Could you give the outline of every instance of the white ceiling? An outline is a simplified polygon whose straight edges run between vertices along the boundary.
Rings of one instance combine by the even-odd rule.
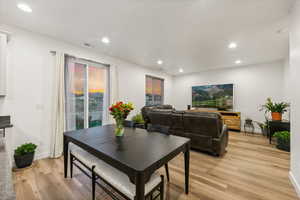
[[[21,27],[36,32],[49,35],[58,39],[80,45],[86,42],[91,43],[97,51],[129,61],[147,67],[161,68],[171,74],[179,74],[178,69],[183,68],[185,73],[235,66],[234,61],[238,59],[242,60],[244,65],[266,62],[282,59],[288,54],[288,31],[282,31],[281,35],[276,32],[281,29],[286,30],[288,26],[288,14],[294,0],[120,0],[19,0],[0,0],[0,19],[5,23]],[[19,1],[28,3],[33,9],[33,13],[24,13],[15,6]],[[238,42],[238,49],[230,50],[226,47],[230,41]],[[101,44],[101,36],[108,36],[112,42],[108,45]],[[161,67],[155,63],[160,58],[164,63]]]

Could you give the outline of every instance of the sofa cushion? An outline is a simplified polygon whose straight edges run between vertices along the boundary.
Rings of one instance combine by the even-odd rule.
[[[183,119],[184,131],[187,132],[203,135],[213,137],[217,137],[221,134],[223,125],[222,122],[221,117],[218,113],[200,112],[194,112],[192,113],[186,113],[183,115]]]
[[[185,130],[182,128],[184,127],[183,124],[183,116],[184,112],[182,111],[174,111],[173,113],[172,111],[171,120],[171,125],[170,129],[173,131],[181,131]]]
[[[154,109],[156,110],[152,110],[148,113],[149,119],[151,124],[155,125],[168,126],[170,127],[171,125],[172,120],[171,119],[172,115],[172,111],[170,110],[166,110]]]

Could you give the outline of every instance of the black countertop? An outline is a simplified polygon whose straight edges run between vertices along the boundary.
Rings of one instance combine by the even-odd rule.
[[[14,126],[11,124],[11,119],[10,121],[11,117],[9,116],[0,116],[0,129],[9,128]]]

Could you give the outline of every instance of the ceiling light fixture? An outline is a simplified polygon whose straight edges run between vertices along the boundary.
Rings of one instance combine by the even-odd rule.
[[[183,71],[182,67],[181,69],[180,67],[179,72],[182,73]]]
[[[235,64],[241,64],[243,62],[241,60],[237,60],[236,59]]]
[[[158,65],[162,65],[163,63],[163,61],[162,60],[158,60],[157,63]]]
[[[233,49],[237,48],[237,44],[235,42],[231,42],[228,46],[229,49]]]
[[[102,43],[107,44],[111,43],[110,42],[110,41],[108,37],[104,37],[101,39]]]
[[[17,3],[17,7],[21,10],[28,13],[31,13],[32,11],[31,7],[27,4],[23,3],[19,3],[18,5]]]

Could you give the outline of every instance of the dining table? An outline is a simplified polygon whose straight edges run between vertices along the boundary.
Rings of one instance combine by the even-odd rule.
[[[71,142],[77,145],[86,151],[110,165],[126,174],[131,182],[136,186],[136,200],[145,200],[145,185],[153,173],[166,164],[178,155],[182,153],[184,154],[184,168],[185,186],[184,184],[185,193],[188,194],[189,190],[189,173],[190,151],[190,139],[173,135],[168,135],[155,132],[148,132],[147,130],[138,128],[125,128],[123,136],[119,137],[114,135],[115,125],[106,125],[102,126],[65,132],[63,138],[64,160],[64,175],[66,179],[68,175],[68,144]]]

